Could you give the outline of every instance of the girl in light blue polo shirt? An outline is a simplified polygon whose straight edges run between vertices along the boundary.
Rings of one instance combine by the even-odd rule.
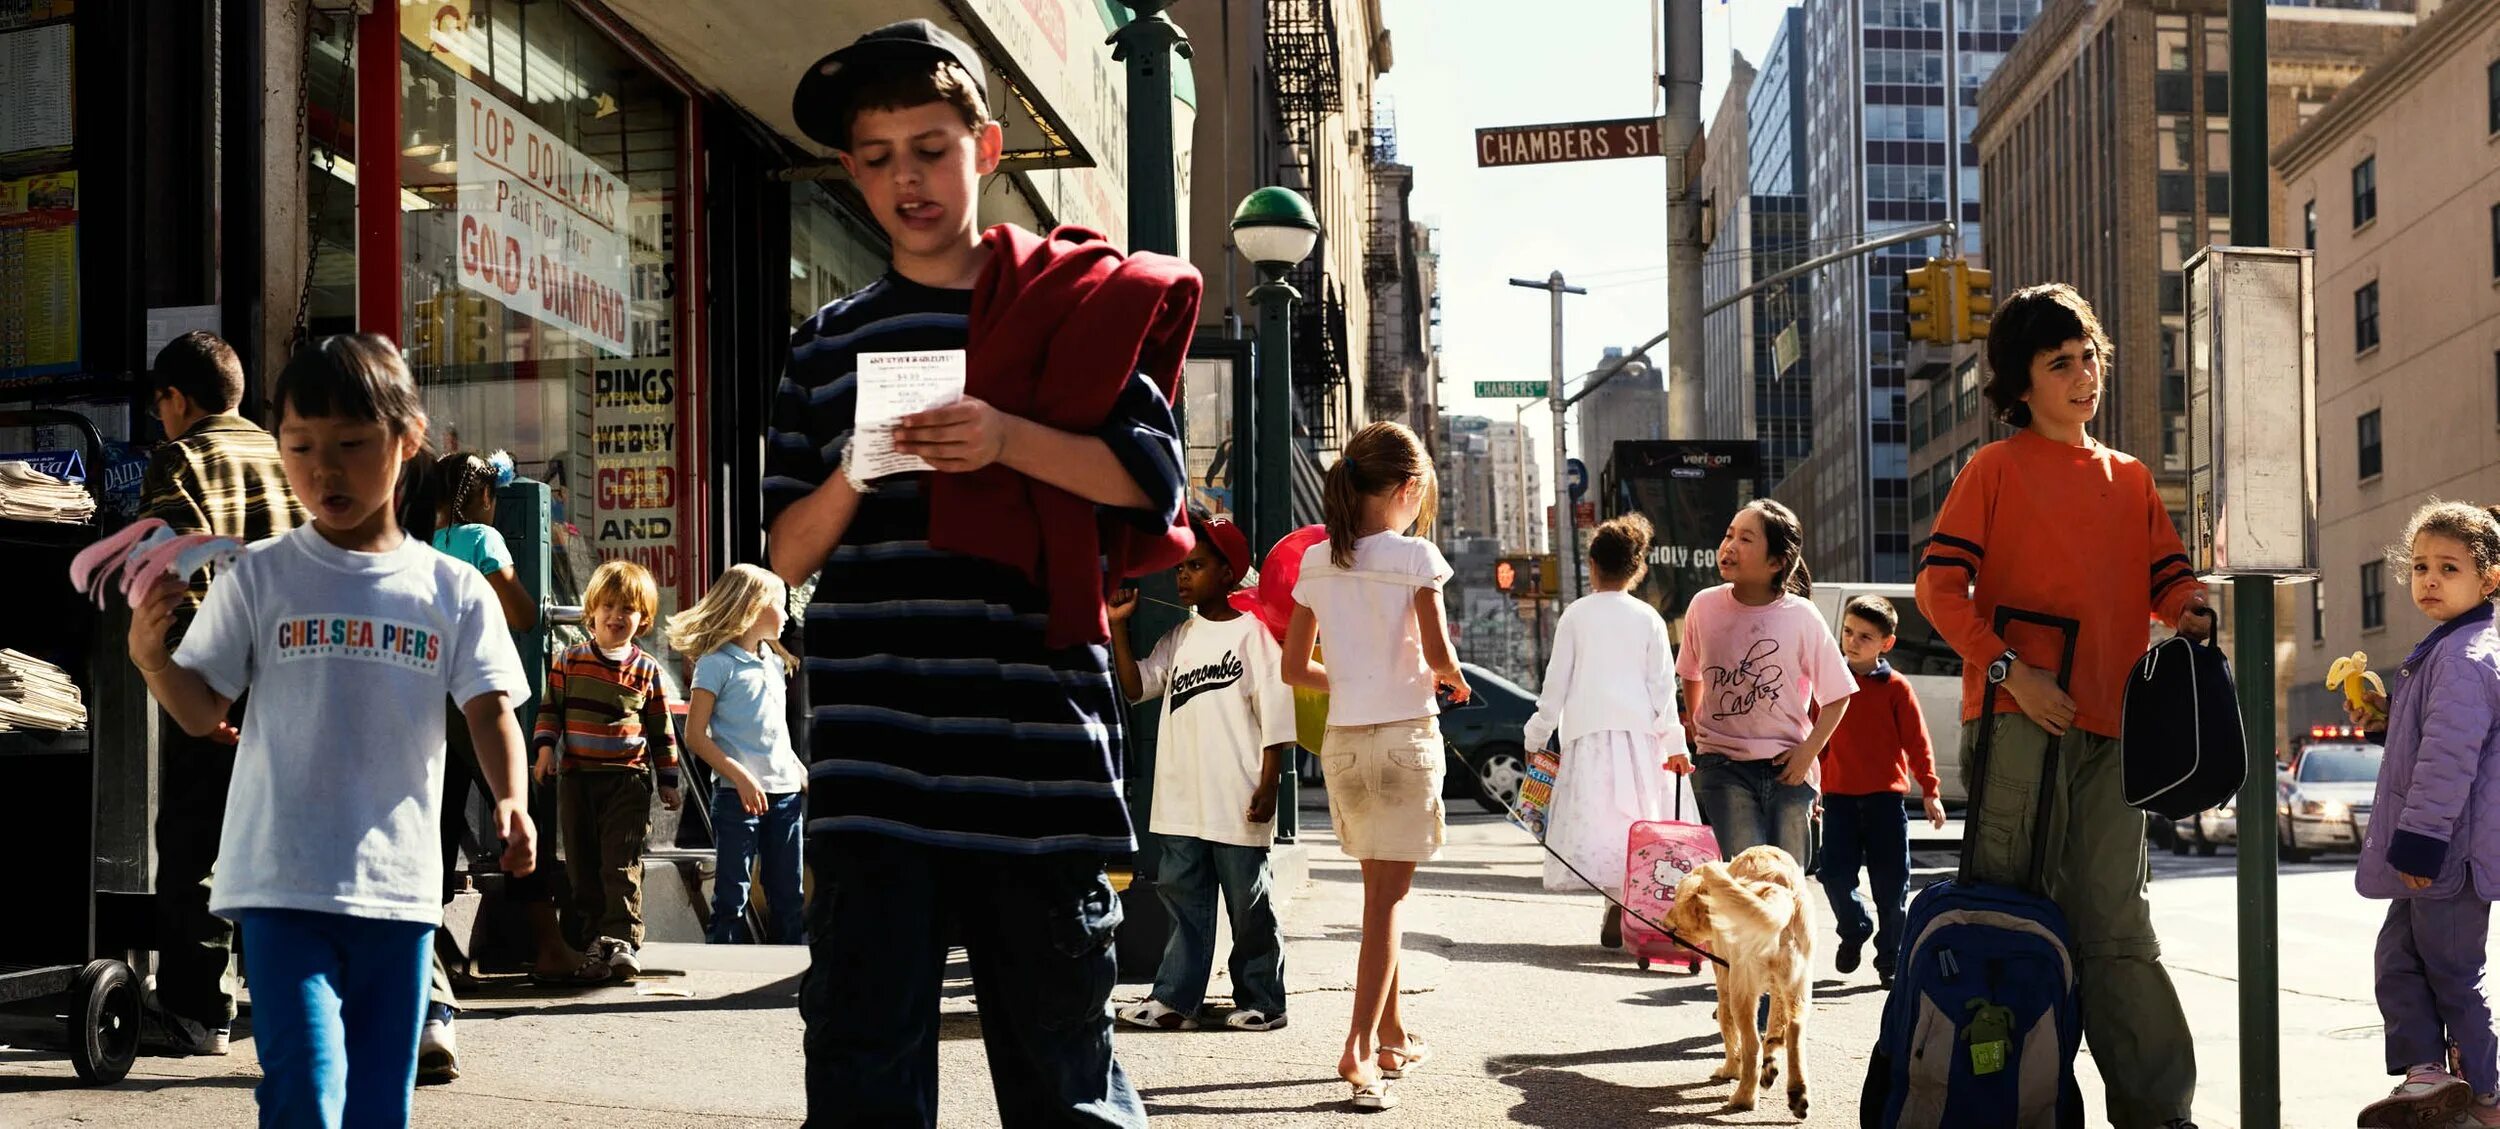
[[[707,935],[711,943],[742,943],[750,940],[745,918],[752,868],[758,869],[770,918],[768,940],[779,945],[802,943],[801,847],[806,766],[795,756],[784,707],[791,660],[778,641],[786,622],[788,594],[784,581],[762,567],[741,564],[724,573],[699,604],[671,618],[666,629],[672,649],[697,659],[686,726],[686,743],[715,773],[716,785],[711,809],[717,857],[713,919]]]

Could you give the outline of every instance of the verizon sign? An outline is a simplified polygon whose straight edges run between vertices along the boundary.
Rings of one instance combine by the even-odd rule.
[[[1477,129],[1476,144],[1479,167],[1500,167],[1517,165],[1661,156],[1660,120],[1655,118],[1629,119]]]

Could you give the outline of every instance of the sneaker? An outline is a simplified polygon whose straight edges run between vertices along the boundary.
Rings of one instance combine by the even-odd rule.
[[[1196,1030],[1201,1026],[1194,1018],[1157,1000],[1150,998],[1142,1002],[1119,1010],[1117,1016],[1121,1021],[1137,1027],[1160,1030]]]
[[[461,1075],[458,1066],[456,1040],[453,1022],[457,1012],[444,1005],[432,1003],[422,1029],[419,1046],[417,1069],[418,1084],[441,1084],[456,1080]]]
[[[220,1031],[167,1012],[157,1011],[148,1014],[153,1021],[143,1025],[142,1044],[168,1057],[184,1057],[202,1055],[224,1055],[229,1053],[230,1035],[222,1038]]]
[[[1281,1012],[1271,1014],[1253,1008],[1236,1010],[1225,1018],[1224,1025],[1229,1029],[1247,1031],[1271,1031],[1287,1027],[1287,1016]]]
[[[1842,974],[1852,973],[1860,967],[1862,951],[1865,942],[1865,938],[1843,938],[1835,957],[1835,966],[1837,971]]]
[[[2382,1129],[2412,1129],[2443,1124],[2466,1112],[2473,1099],[2470,1085],[2439,1067],[2425,1064],[2412,1067],[2388,1097],[2363,1108],[2357,1119],[2357,1125]]]
[[[226,1056],[230,1054],[232,1037],[231,1025],[210,1030],[206,1047],[201,1053],[211,1056]]]
[[[1618,950],[1622,947],[1621,908],[1610,904],[1606,908],[1602,919],[1599,943],[1601,947],[1610,950]]]
[[[614,978],[631,978],[639,975],[641,971],[638,946],[626,941],[612,938],[601,938],[598,943],[604,952],[606,961]]]

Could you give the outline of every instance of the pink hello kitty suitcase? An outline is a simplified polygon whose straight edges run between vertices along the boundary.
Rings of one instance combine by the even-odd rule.
[[[1703,824],[1682,822],[1688,778],[1679,776],[1671,783],[1675,797],[1674,820],[1634,823],[1629,830],[1624,905],[1630,910],[1622,920],[1622,939],[1642,970],[1655,963],[1683,966],[1687,973],[1697,973],[1706,957],[1637,919],[1663,923],[1673,906],[1676,889],[1685,878],[1705,863],[1721,859],[1714,832]]]

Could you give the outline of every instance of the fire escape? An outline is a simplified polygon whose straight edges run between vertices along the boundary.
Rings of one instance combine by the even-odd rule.
[[[1343,111],[1343,86],[1337,24],[1331,0],[1266,0],[1265,60],[1273,89],[1278,143],[1278,183],[1302,192],[1320,214],[1323,227],[1320,243],[1287,277],[1303,299],[1295,308],[1293,331],[1293,377],[1299,423],[1316,451],[1337,450],[1351,426],[1345,296],[1339,282],[1327,269],[1330,219],[1328,169],[1321,147],[1328,144],[1328,118]]]

